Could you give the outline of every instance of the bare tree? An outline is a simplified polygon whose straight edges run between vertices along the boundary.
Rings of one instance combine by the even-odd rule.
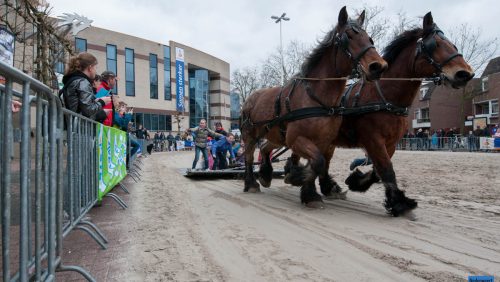
[[[184,113],[180,112],[176,112],[173,116],[174,118],[173,123],[176,124],[177,124],[177,132],[180,133],[181,133],[181,129],[182,121],[183,121],[185,117],[182,114]]]
[[[282,78],[282,74],[286,83],[293,75],[298,73],[303,62],[310,49],[307,45],[299,41],[291,41],[283,51],[283,55],[278,47],[275,53],[273,53],[265,60],[261,70],[260,83],[262,87],[268,87],[281,85]]]
[[[449,36],[452,42],[454,42],[459,52],[463,54],[464,59],[471,65],[476,73],[482,71],[488,61],[492,59],[498,50],[498,38],[482,39],[482,30],[474,27],[468,24],[462,24],[452,29],[449,33]]]
[[[240,103],[243,104],[246,100],[250,94],[260,87],[259,83],[259,79],[258,72],[256,68],[247,68],[241,69],[243,70],[238,69],[233,72],[231,82],[231,87],[233,91],[238,93],[240,97]]]
[[[373,40],[377,49],[380,49],[380,46],[384,46],[385,41],[387,40],[387,36],[386,32],[390,29],[390,20],[382,15],[385,7],[379,6],[369,6],[365,4],[363,9],[356,9],[355,11],[358,15],[362,13],[363,10],[365,10],[365,17],[363,29],[368,33]]]
[[[2,11],[0,23],[6,26],[10,32],[14,33],[17,46],[16,50],[21,50],[22,54],[17,54],[14,58],[14,65],[26,72],[30,73],[33,72],[37,79],[48,85],[55,86],[51,84],[56,80],[55,71],[55,65],[59,62],[64,62],[66,54],[72,55],[73,50],[69,34],[69,30],[58,28],[57,19],[53,18],[49,16],[51,9],[47,1],[35,0],[11,1],[7,0],[0,4],[0,11]]]
[[[400,11],[397,13],[398,19],[397,24],[392,27],[392,37],[395,37],[399,35],[408,30],[419,27],[415,20],[409,19],[405,11]],[[391,38],[385,38],[389,41],[393,39]]]

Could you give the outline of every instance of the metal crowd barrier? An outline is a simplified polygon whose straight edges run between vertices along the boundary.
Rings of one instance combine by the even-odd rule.
[[[3,281],[54,281],[56,271],[77,271],[90,281],[94,280],[90,274],[81,267],[62,264],[63,238],[73,229],[78,228],[87,232],[105,248],[106,239],[93,224],[86,220],[85,215],[96,202],[97,188],[95,141],[95,122],[63,109],[60,101],[50,88],[20,71],[0,62],[0,75],[5,78],[5,85],[0,85],[0,135],[1,231],[2,267],[0,271]],[[21,97],[22,107],[21,112],[13,114],[11,110],[12,96]],[[65,141],[63,130],[66,124],[63,118],[66,118],[67,136]],[[35,133],[30,132],[33,123]]]
[[[480,151],[480,137],[474,136],[465,137],[457,135],[453,137],[440,137],[418,138],[404,138],[399,141],[397,145],[397,150],[415,150],[444,151],[466,151],[473,152]]]

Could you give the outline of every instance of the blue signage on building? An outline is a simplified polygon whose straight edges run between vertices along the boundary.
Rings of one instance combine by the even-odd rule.
[[[176,110],[179,112],[184,112],[185,107],[184,106],[185,89],[184,80],[185,82],[184,73],[184,50],[180,48],[176,47]]]

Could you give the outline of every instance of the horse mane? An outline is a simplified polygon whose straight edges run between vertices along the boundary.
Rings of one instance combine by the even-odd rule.
[[[424,38],[433,31],[433,28],[427,29],[425,31],[421,28],[413,28],[415,29],[408,30],[395,37],[389,44],[389,45],[384,48],[383,53],[383,58],[389,65],[393,63],[401,52],[404,49],[410,44],[417,41],[420,38]]]
[[[321,59],[325,54],[332,46],[336,42],[334,40],[337,28],[337,25],[333,29],[328,32],[321,41],[318,41],[318,45],[312,50],[306,58],[302,65],[300,75],[305,76],[311,72],[318,64],[321,60]],[[357,22],[353,20],[349,20],[348,25],[357,27],[361,29]]]

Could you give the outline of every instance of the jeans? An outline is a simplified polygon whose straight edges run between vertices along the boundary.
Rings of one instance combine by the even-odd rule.
[[[197,163],[199,159],[200,150],[202,152],[204,159],[204,169],[208,169],[208,157],[207,148],[201,148],[197,146],[195,146],[195,158],[193,162],[192,169],[195,169]]]
[[[226,158],[227,152],[217,152],[216,154],[216,158],[214,161],[214,170],[219,169],[217,170],[226,169],[227,167],[227,160]]]
[[[138,151],[140,146],[138,142],[131,138],[130,140],[130,144],[131,148],[130,153],[131,156],[135,155],[137,151]]]

